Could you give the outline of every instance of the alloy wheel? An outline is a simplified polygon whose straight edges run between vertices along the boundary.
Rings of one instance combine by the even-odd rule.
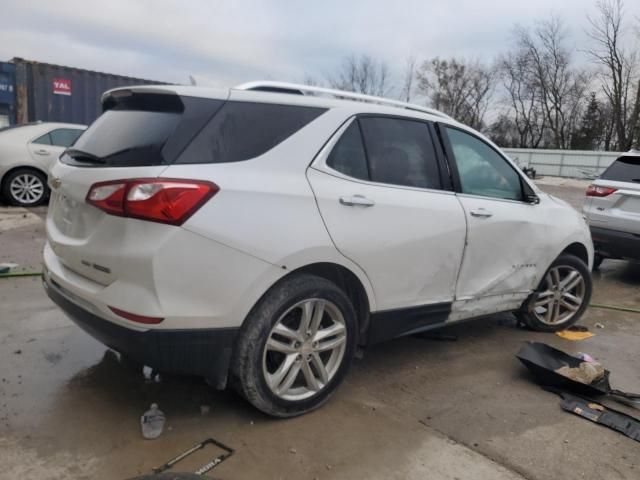
[[[550,269],[545,276],[543,290],[539,292],[533,306],[533,313],[538,320],[547,325],[557,325],[569,321],[581,307],[584,301],[586,290],[585,281],[581,273],[573,267],[566,265],[559,265]]]
[[[314,298],[304,300],[289,308],[277,321],[269,334],[263,353],[263,374],[270,391],[283,400],[300,400],[311,397],[323,389],[334,377],[342,364],[347,344],[347,329],[343,315],[335,304],[325,299]]]
[[[45,191],[45,186],[42,180],[36,175],[29,173],[21,173],[12,180],[9,186],[9,190],[11,195],[15,200],[24,205],[35,204],[41,200]]]

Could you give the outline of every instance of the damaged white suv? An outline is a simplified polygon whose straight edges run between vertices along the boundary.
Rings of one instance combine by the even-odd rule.
[[[175,86],[147,86],[111,90],[103,96],[104,112],[50,170],[52,196],[47,221],[44,284],[49,295],[79,326],[114,350],[161,371],[200,375],[221,389],[229,382],[251,403],[268,414],[284,417],[305,413],[324,403],[347,373],[356,349],[401,336],[499,312],[515,312],[533,329],[549,331],[565,328],[581,316],[590,300],[593,248],[589,231],[581,215],[565,203],[538,190],[498,148],[481,135],[438,111],[389,100],[307,86],[257,81],[227,91]]]

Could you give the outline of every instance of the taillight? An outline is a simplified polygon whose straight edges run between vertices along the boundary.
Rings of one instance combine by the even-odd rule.
[[[599,197],[605,197],[617,191],[617,189],[609,187],[591,184],[587,187],[586,196]]]
[[[211,182],[195,180],[154,178],[150,179],[140,179],[120,180],[95,183],[90,189],[86,198],[87,203],[91,204],[109,214],[175,225],[181,225],[207,201],[219,191],[219,187]]]

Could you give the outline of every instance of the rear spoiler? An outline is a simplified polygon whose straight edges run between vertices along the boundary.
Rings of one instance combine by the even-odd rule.
[[[119,87],[107,91],[102,95],[101,100],[103,107],[116,99],[116,98],[130,96],[134,94],[165,95],[186,96],[215,99],[220,100],[228,100],[230,93],[230,89],[221,89],[187,86],[165,85],[132,85],[134,86]]]

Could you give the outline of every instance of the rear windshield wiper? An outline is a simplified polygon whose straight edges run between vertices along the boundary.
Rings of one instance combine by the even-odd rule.
[[[101,164],[105,164],[107,161],[99,157],[88,152],[83,151],[78,149],[68,148],[64,153],[68,155],[75,160],[79,162]]]

